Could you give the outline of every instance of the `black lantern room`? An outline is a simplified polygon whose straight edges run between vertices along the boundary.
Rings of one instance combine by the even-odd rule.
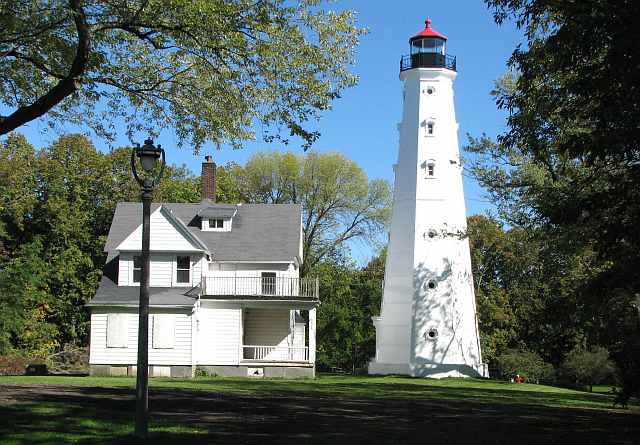
[[[415,68],[444,68],[456,71],[456,60],[454,56],[447,55],[446,50],[447,37],[434,30],[431,26],[431,20],[427,19],[423,30],[409,39],[410,47],[410,55],[402,57],[400,69],[403,71]]]

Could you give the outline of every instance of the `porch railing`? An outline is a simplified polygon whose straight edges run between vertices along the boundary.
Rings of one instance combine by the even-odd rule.
[[[284,361],[307,362],[309,361],[309,351],[307,346],[276,346],[254,345],[243,345],[241,356],[243,360],[268,361]]]
[[[318,299],[318,278],[275,277],[271,276],[263,277],[212,276],[203,277],[202,284],[202,289],[203,295],[216,296],[265,296],[292,297],[314,299]]]

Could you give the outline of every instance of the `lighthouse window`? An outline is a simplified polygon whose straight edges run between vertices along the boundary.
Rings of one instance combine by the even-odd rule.
[[[437,339],[438,335],[438,333],[437,329],[433,328],[430,328],[425,334],[425,338],[428,340],[433,340]]]
[[[434,91],[433,87],[428,87],[426,91],[428,95],[429,94],[430,95],[434,93]]]
[[[430,177],[434,177],[435,173],[435,165],[431,163],[427,165],[427,176]]]
[[[427,125],[427,134],[429,135],[433,135],[434,133],[434,123],[432,122],[428,122]]]
[[[426,283],[426,287],[430,290],[432,290],[436,288],[436,282],[432,280],[431,280]]]

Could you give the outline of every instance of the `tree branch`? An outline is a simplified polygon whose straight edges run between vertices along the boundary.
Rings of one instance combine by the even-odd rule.
[[[19,52],[14,49],[12,49],[5,54],[6,57],[13,57],[20,60],[23,60],[30,63],[44,73],[58,79],[64,79],[66,76],[54,72],[41,61],[27,55]]]
[[[82,0],[68,0],[77,32],[78,42],[75,56],[68,74],[44,95],[40,97],[31,105],[20,107],[11,114],[5,117],[0,117],[0,135],[7,134],[25,123],[38,118],[42,116],[59,103],[78,89],[81,77],[87,66],[91,43],[89,30],[82,4]]]

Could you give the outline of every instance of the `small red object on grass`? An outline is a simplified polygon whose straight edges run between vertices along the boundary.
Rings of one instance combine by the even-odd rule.
[[[514,382],[519,384],[524,382],[525,381],[524,376],[522,376],[518,374],[517,373],[513,379]]]

